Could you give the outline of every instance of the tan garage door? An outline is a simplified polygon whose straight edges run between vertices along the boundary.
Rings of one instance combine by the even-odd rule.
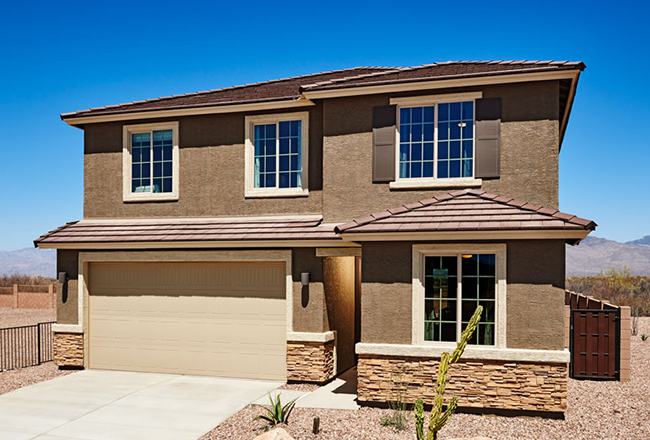
[[[281,380],[286,378],[286,346],[285,267],[283,262],[242,262],[216,263],[91,263],[89,298],[89,364],[91,368],[198,375]]]

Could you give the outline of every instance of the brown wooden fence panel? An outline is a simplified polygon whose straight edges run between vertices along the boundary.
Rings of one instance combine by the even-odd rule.
[[[571,358],[570,375],[574,378],[619,380],[620,351],[620,311],[616,309],[601,310],[595,309],[576,309],[571,311]]]

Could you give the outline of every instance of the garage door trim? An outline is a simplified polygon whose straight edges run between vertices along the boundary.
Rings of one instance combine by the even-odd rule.
[[[97,262],[232,262],[236,261],[247,262],[265,262],[280,261],[285,263],[286,309],[286,330],[287,334],[292,332],[293,315],[292,286],[292,250],[244,250],[242,251],[142,251],[132,252],[128,251],[106,252],[79,252],[78,281],[78,323],[77,327],[80,333],[88,334],[89,312],[89,285],[88,280],[90,263]],[[90,353],[89,338],[84,336],[84,353]],[[89,369],[89,356],[84,356],[84,367]]]

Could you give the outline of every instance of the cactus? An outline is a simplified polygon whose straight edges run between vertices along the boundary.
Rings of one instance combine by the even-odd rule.
[[[449,403],[444,411],[443,410],[445,389],[448,378],[448,373],[450,366],[458,361],[463,353],[469,341],[475,332],[483,310],[483,306],[479,306],[474,313],[467,326],[463,332],[455,350],[451,355],[447,352],[442,352],[441,359],[438,368],[438,374],[436,384],[436,397],[434,398],[432,411],[429,420],[429,424],[425,439],[424,426],[424,419],[425,419],[422,399],[418,399],[415,403],[415,413],[416,435],[418,440],[436,440],[438,433],[446,423],[457,408],[458,399],[455,395]]]

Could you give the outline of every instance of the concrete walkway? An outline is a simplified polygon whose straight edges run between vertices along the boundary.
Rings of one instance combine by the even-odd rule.
[[[292,390],[275,391],[270,394],[274,398],[279,393],[281,393],[281,402],[284,404],[294,399],[298,399],[295,406],[305,408],[337,409],[356,410],[360,407],[357,402],[357,372],[356,367],[348,370],[327,384],[311,392],[304,392]],[[269,406],[269,401],[268,396],[264,396],[253,403]]]
[[[195,440],[224,420],[250,403],[264,396],[283,383],[274,382],[111,371],[87,370],[23,388],[0,396],[0,440],[141,440],[145,439],[168,440]]]

